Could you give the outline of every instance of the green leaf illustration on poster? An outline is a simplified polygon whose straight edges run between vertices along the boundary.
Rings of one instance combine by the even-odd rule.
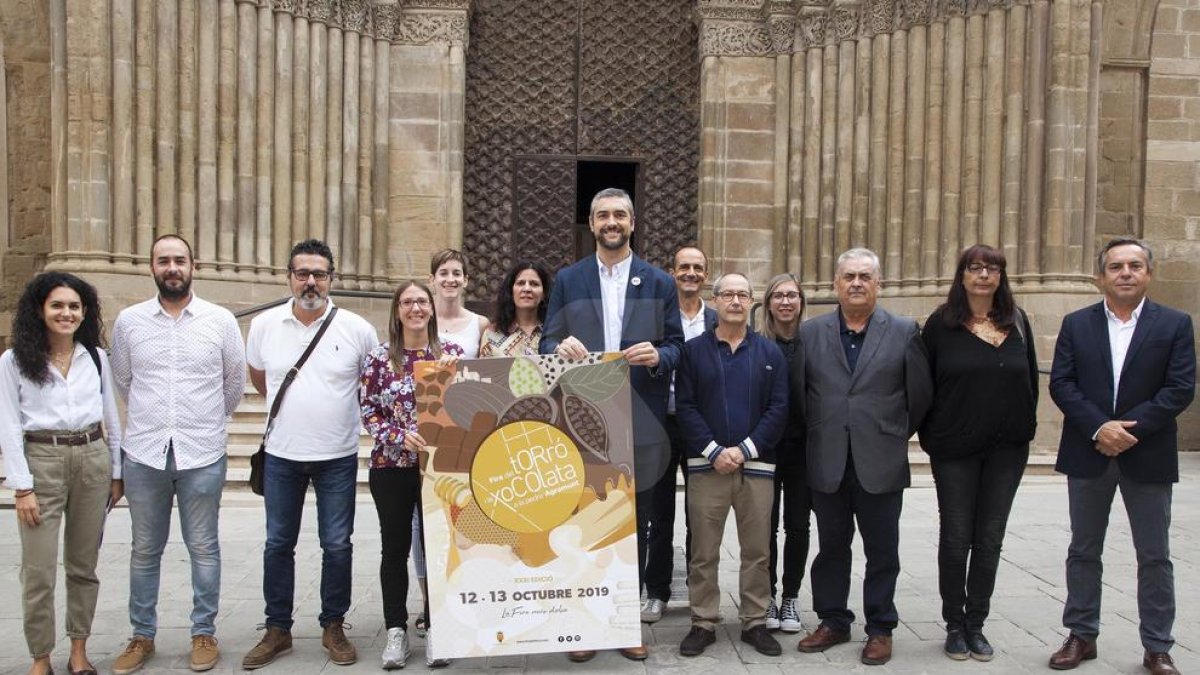
[[[558,386],[566,393],[575,395],[595,403],[603,403],[616,394],[628,380],[629,375],[627,361],[618,360],[578,367],[564,372],[558,381]]]

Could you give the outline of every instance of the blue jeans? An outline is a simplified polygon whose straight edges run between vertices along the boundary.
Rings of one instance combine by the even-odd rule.
[[[156,608],[159,592],[162,555],[169,536],[171,524],[172,497],[177,501],[182,536],[190,557],[193,594],[192,635],[214,635],[214,621],[218,610],[221,575],[221,562],[218,529],[219,506],[226,475],[226,459],[224,455],[208,466],[185,470],[176,469],[173,451],[169,451],[164,470],[159,470],[126,458],[123,462],[123,481],[132,523],[129,612],[134,635],[154,638],[157,628]]]
[[[264,496],[267,528],[264,561],[263,589],[265,602],[266,624],[291,631],[295,578],[295,553],[308,485],[312,483],[317,499],[318,534],[322,552],[320,625],[324,626],[332,621],[343,619],[351,601],[352,555],[351,539],[355,513],[357,455],[324,461],[300,462],[280,458],[267,453],[265,462]]]

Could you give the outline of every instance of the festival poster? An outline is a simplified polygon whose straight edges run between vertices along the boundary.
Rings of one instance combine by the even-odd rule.
[[[418,429],[429,449],[422,456],[422,497],[431,622],[429,650],[435,658],[461,658],[630,647],[641,644],[629,366],[617,353],[596,353],[577,363],[554,355],[466,360],[447,366],[428,361],[414,364]]]

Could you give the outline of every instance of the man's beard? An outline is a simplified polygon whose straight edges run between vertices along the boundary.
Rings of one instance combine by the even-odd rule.
[[[622,232],[620,237],[614,241],[606,239],[605,232],[601,231],[596,237],[597,244],[603,248],[612,251],[622,250],[629,242],[630,236]]]
[[[161,297],[168,300],[178,300],[183,299],[189,296],[191,283],[192,281],[190,277],[185,278],[181,277],[170,279],[155,277],[155,282]],[[175,281],[175,279],[182,282],[179,287],[175,288],[168,286],[168,281]]]
[[[326,301],[326,297],[322,296],[318,291],[314,291],[310,295],[308,291],[304,291],[296,300],[297,304],[303,309],[307,311],[314,311],[324,308]]]

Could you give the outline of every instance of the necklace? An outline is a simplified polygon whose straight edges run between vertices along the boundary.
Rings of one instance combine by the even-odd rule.
[[[71,358],[75,352],[71,351],[58,354],[52,353],[50,355],[50,362],[65,376],[68,372],[71,365]]]

